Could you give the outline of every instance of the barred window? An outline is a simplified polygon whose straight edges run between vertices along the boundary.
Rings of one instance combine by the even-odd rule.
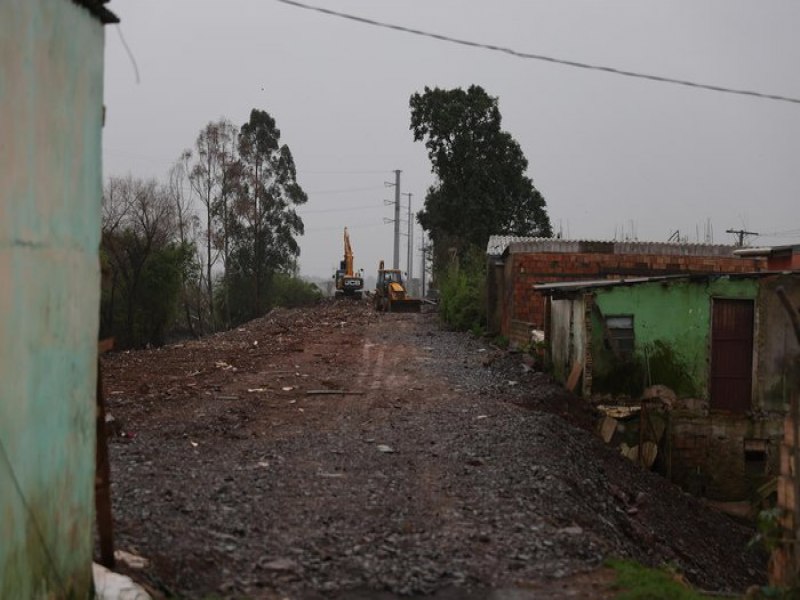
[[[609,342],[615,346],[620,358],[627,359],[632,358],[634,351],[634,322],[633,315],[613,315],[605,318],[607,328],[610,338]]]

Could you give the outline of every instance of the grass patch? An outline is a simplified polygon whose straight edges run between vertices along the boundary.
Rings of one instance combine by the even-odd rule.
[[[665,568],[657,569],[649,568],[632,561],[613,559],[606,563],[617,573],[613,588],[620,591],[615,600],[702,600],[706,597],[695,591],[690,587],[675,573]]]

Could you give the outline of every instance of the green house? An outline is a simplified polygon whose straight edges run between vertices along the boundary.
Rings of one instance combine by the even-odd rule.
[[[104,113],[103,92],[104,24],[117,21],[100,0],[3,0],[0,9],[0,317],[0,598],[87,598],[91,595],[95,460],[95,397],[100,276],[98,255],[101,211],[101,133]]]
[[[780,287],[795,306],[800,305],[800,272],[770,273],[649,277],[615,281],[571,282],[535,286],[537,290],[547,296],[545,327],[549,361],[556,379],[565,383],[571,377],[578,393],[599,403],[637,403],[646,389],[662,385],[670,390],[669,433],[660,444],[661,464],[677,482],[702,495],[724,499],[748,499],[757,487],[775,475],[784,416],[790,399],[798,390],[798,364],[800,353],[787,312],[776,292]]]

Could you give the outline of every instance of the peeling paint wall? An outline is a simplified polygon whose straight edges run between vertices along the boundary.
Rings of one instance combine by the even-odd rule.
[[[800,273],[745,278],[714,277],[701,280],[668,280],[592,289],[596,309],[588,312],[588,342],[583,350],[590,365],[583,395],[608,393],[614,396],[629,394],[635,400],[646,385],[663,384],[675,391],[680,400],[668,414],[669,432],[658,450],[666,456],[659,461],[661,470],[675,482],[695,494],[718,500],[753,500],[759,493],[759,488],[777,475],[784,416],[789,399],[800,390],[800,348],[775,289],[783,287],[794,306],[800,306]],[[748,411],[738,414],[710,408],[711,315],[714,298],[754,300],[756,313],[754,328],[752,403]],[[565,381],[570,364],[581,356],[574,344],[575,305],[590,306],[592,301],[581,293],[573,293],[562,299],[552,299],[548,336],[555,378]],[[603,318],[612,315],[633,315],[635,346],[633,360],[622,362],[614,356],[603,329]]]
[[[729,279],[723,276],[705,283],[696,281],[656,282],[596,290],[595,302],[602,315],[634,315],[635,364],[626,366],[628,372],[634,367],[638,368],[639,390],[629,390],[633,395],[648,385],[662,384],[674,390],[681,397],[708,399],[711,308],[711,298],[756,299],[759,283],[754,279]],[[604,342],[600,314],[594,313],[592,326],[593,391],[613,392],[615,363],[613,354]]]
[[[102,24],[85,9],[68,0],[6,0],[0,4],[0,292],[0,598],[89,597],[91,571],[95,435],[94,426],[99,289],[98,251],[101,207],[101,145],[104,35]]]
[[[759,292],[757,315],[759,334],[756,340],[756,371],[754,399],[756,406],[765,411],[784,411],[793,393],[800,393],[800,347],[794,335],[789,317],[776,292],[777,287],[782,287],[795,307],[800,307],[800,272],[789,275],[780,275],[763,280]]]

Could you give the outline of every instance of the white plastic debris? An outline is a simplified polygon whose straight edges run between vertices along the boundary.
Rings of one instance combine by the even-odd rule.
[[[140,586],[128,577],[113,572],[101,565],[94,563],[92,564],[95,592],[95,598],[98,600],[151,600],[151,596]]]

